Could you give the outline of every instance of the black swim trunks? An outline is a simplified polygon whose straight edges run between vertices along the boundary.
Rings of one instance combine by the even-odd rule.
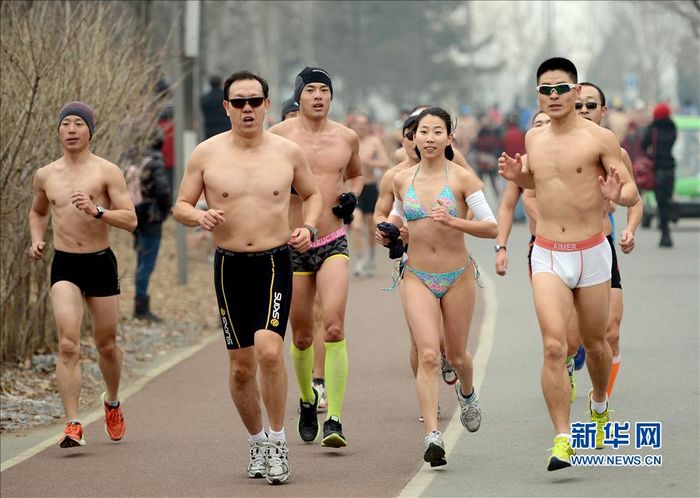
[[[55,250],[51,268],[51,286],[60,281],[68,281],[75,284],[86,297],[106,297],[120,294],[118,267],[116,258],[110,247],[94,253],[72,253]]]
[[[347,238],[344,227],[341,228],[325,236],[321,237],[311,245],[313,247],[304,253],[300,253],[291,248],[292,264],[294,275],[312,275],[316,273],[325,261],[331,258],[338,257],[349,259],[349,251]]]
[[[612,252],[611,284],[611,288],[615,288],[622,289],[621,282],[621,277],[615,246],[613,239],[611,235],[607,235],[606,237],[610,245]]]
[[[372,214],[374,211],[376,203],[378,199],[378,193],[377,185],[373,183],[365,184],[358,200],[358,206],[362,213],[367,214]]]
[[[232,252],[218,247],[215,252],[214,270],[215,288],[219,310],[219,314],[227,349],[237,349],[254,346],[254,333],[259,330],[269,330],[278,334],[284,339],[288,319],[292,293],[292,276],[289,246],[285,245],[270,250],[259,252]]]

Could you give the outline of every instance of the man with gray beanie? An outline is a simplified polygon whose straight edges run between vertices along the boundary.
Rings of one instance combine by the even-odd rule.
[[[283,121],[269,130],[298,144],[306,156],[323,199],[323,205],[317,226],[319,231],[318,238],[306,253],[292,252],[292,262],[294,274],[290,319],[293,335],[291,357],[300,390],[300,415],[297,426],[300,437],[305,442],[315,442],[320,432],[317,414],[321,394],[313,384],[314,351],[313,347],[314,301],[317,290],[321,301],[324,327],[326,390],[328,403],[327,416],[323,425],[322,446],[338,448],[347,444],[341,425],[341,413],[348,373],[348,360],[344,326],[344,321],[349,282],[349,255],[345,226],[350,223],[363,185],[358,136],[354,131],[328,118],[333,92],[331,78],[327,71],[317,67],[305,67],[295,79],[294,100],[299,103],[300,113],[299,118]],[[292,194],[290,209],[290,220],[301,220],[302,212],[300,199]]]
[[[34,197],[29,214],[31,241],[27,254],[34,260],[44,259],[46,247],[44,237],[51,218],[52,224],[54,253],[51,270],[51,299],[58,330],[58,356],[56,370],[57,386],[63,402],[68,421],[60,441],[61,449],[84,445],[83,428],[78,417],[81,376],[79,363],[80,351],[80,330],[83,317],[83,299],[86,303],[91,319],[93,336],[99,357],[99,364],[107,389],[101,396],[105,414],[105,428],[110,440],[119,441],[124,437],[125,424],[118,395],[123,353],[116,343],[118,317],[119,281],[116,257],[109,247],[109,225],[133,232],[137,224],[136,214],[121,170],[114,164],[92,153],[89,146],[95,130],[95,113],[86,103],[76,101],[66,104],[59,113],[58,132],[63,150],[62,157],[38,169],[33,180]]]

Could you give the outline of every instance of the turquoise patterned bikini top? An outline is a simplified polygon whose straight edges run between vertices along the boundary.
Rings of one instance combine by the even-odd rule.
[[[403,200],[404,213],[408,221],[413,221],[429,217],[429,213],[426,212],[421,203],[414,188],[414,182],[420,167],[420,163],[417,168],[411,183]],[[457,217],[458,215],[455,196],[447,181],[448,177],[448,167],[446,163],[445,168],[445,184],[442,190],[434,202],[433,207],[438,205],[438,199],[447,208],[450,215]]]

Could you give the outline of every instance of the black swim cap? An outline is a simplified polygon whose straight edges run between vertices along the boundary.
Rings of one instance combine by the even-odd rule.
[[[326,85],[329,87],[331,94],[331,100],[333,95],[333,89],[330,75],[323,69],[316,67],[305,67],[297,76],[295,82],[294,97],[294,101],[298,103],[302,90],[307,84],[314,83],[321,83]]]
[[[289,98],[282,103],[281,114],[281,119],[284,120],[284,118],[289,112],[299,111],[299,103],[295,102],[293,98]]]

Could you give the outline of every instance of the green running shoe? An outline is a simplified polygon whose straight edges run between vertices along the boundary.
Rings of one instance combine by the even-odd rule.
[[[569,442],[568,437],[564,436],[554,438],[554,445],[551,449],[552,453],[548,459],[547,471],[552,471],[561,469],[572,466],[571,465],[570,457],[576,454]]]

